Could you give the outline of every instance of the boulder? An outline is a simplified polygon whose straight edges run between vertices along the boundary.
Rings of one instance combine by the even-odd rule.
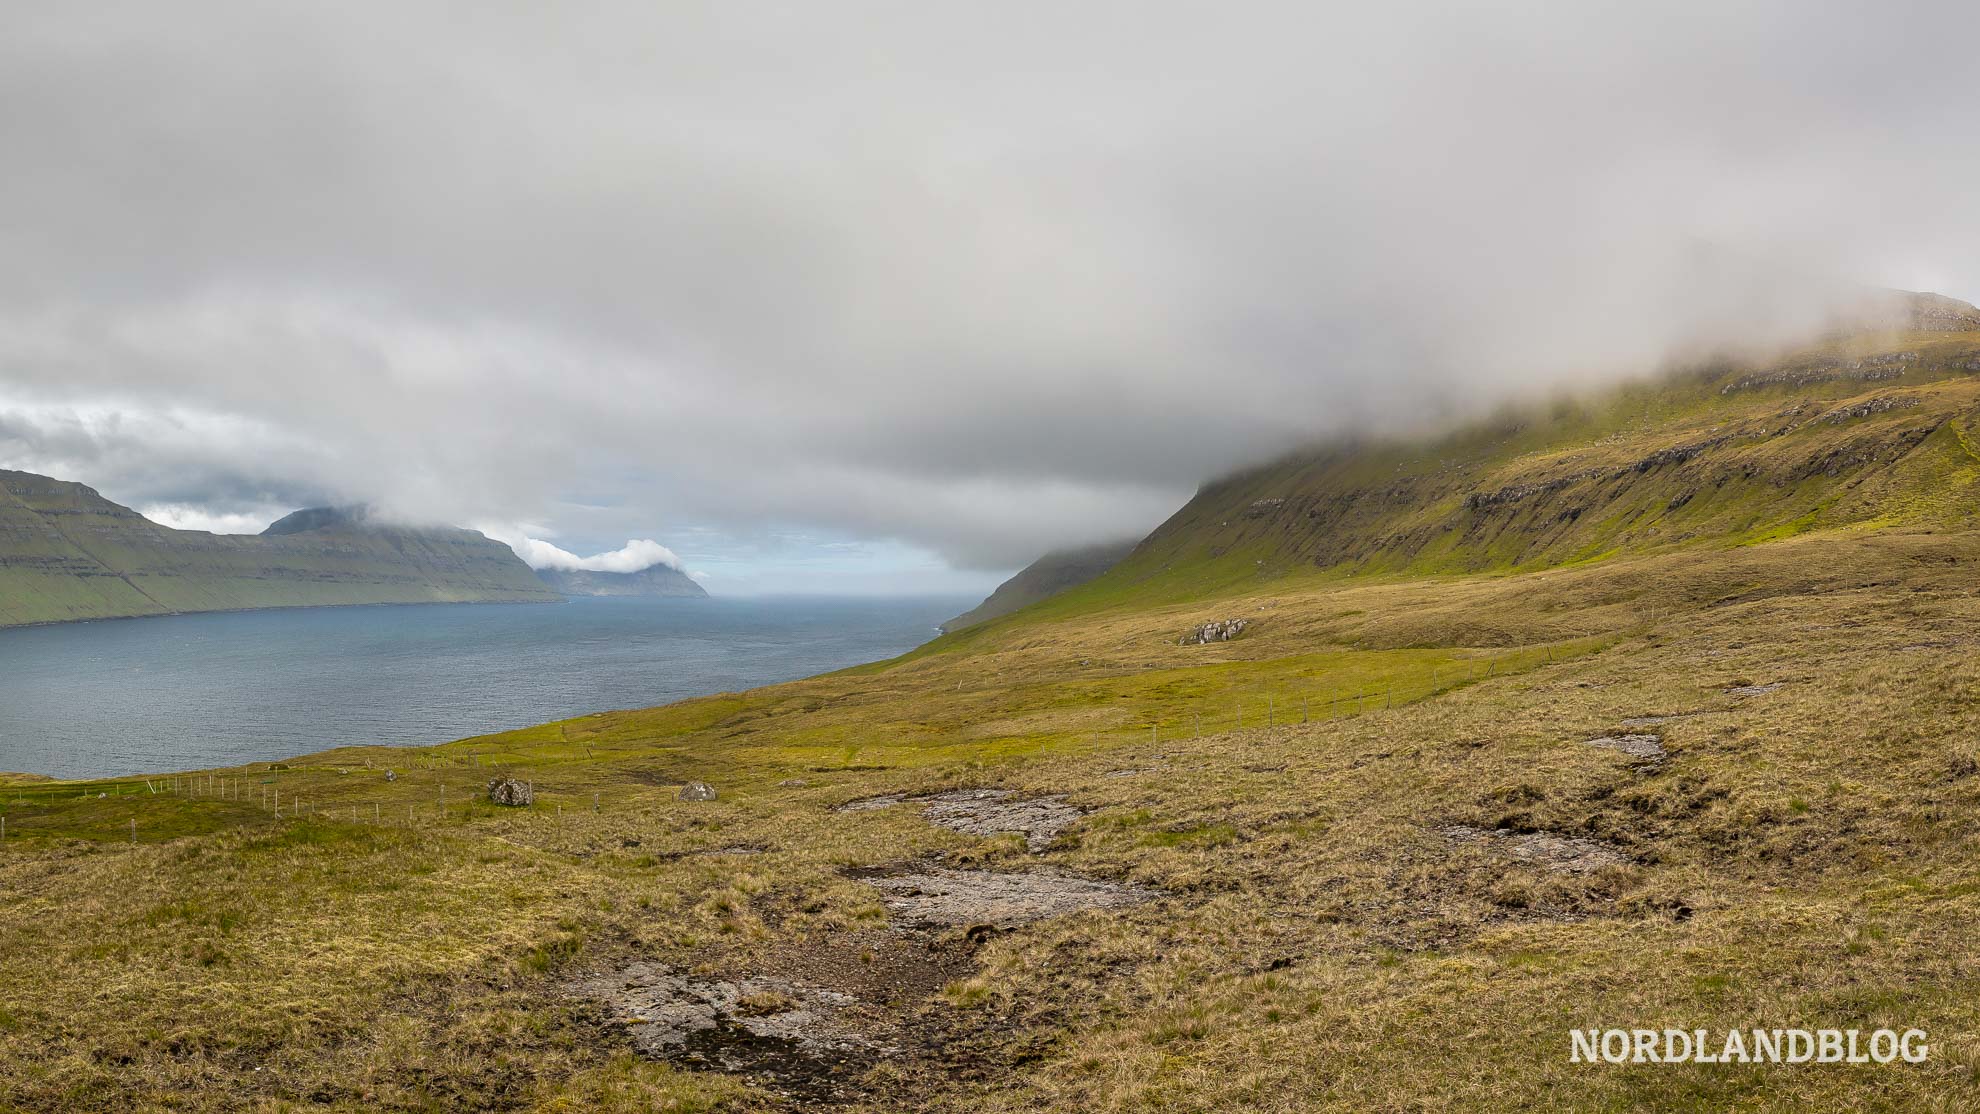
[[[1202,624],[1186,634],[1181,640],[1181,644],[1195,644],[1200,645],[1232,640],[1242,634],[1249,622],[1243,618],[1232,618],[1219,621],[1211,621]]]
[[[679,799],[685,801],[713,801],[718,797],[715,790],[705,782],[691,781],[682,788],[679,794]]]
[[[495,804],[512,807],[525,807],[531,805],[534,799],[533,784],[509,777],[498,777],[490,781],[488,788],[488,799]]]

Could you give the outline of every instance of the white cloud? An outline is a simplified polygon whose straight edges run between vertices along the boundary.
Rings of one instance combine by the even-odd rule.
[[[136,508],[143,516],[151,521],[173,529],[208,532],[218,534],[258,534],[283,513],[215,513],[203,507],[184,505],[149,505]]]
[[[638,572],[659,564],[680,571],[682,562],[670,549],[650,539],[632,539],[619,549],[582,557],[546,541],[531,537],[524,537],[510,543],[512,547],[531,568],[624,573]]]
[[[406,519],[543,523],[518,537],[579,539],[590,549],[667,524],[699,563],[783,528],[899,544],[963,569],[1010,568],[1053,546],[1147,530],[1209,476],[1327,434],[1379,434],[1442,420],[1513,394],[1641,370],[1699,333],[1755,332],[1793,317],[1837,278],[1980,296],[1980,145],[1970,143],[1979,7],[1926,0],[1897,17],[1873,3],[1421,4],[1048,5],[794,4],[765,19],[755,5],[594,4],[582,21],[537,6],[483,5],[469,29],[449,4],[395,4],[390,50],[361,10],[232,0],[12,5],[0,61],[0,111],[0,212],[35,217],[0,222],[0,462],[89,482],[120,501],[243,516],[269,504],[362,503]]]

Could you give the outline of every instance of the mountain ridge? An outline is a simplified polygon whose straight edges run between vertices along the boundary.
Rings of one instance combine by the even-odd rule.
[[[702,586],[681,570],[665,564],[656,564],[645,569],[629,572],[547,568],[535,570],[537,577],[553,590],[566,597],[645,597],[706,598],[708,594]]]
[[[1591,396],[1512,407],[1439,436],[1323,443],[1208,482],[1113,569],[1046,606],[1062,613],[1130,598],[1187,598],[1297,573],[1431,575],[1538,569],[1681,545],[1744,545],[1819,529],[1879,526],[1972,528],[1980,498],[1980,309],[1940,296],[1916,296],[1935,324],[1912,332],[1875,331],[1822,339],[1759,362],[1720,361],[1626,383]]]
[[[449,602],[554,602],[557,598],[506,545],[469,530],[375,525],[343,512],[318,507],[285,518],[286,528],[258,535],[221,535],[164,527],[80,484],[31,473],[0,470],[0,626],[270,607]]]

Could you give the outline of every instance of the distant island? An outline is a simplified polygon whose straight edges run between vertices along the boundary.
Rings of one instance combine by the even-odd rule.
[[[358,509],[316,508],[294,512],[258,535],[223,535],[166,528],[78,483],[25,472],[0,470],[0,626],[219,610],[359,604],[459,602],[553,602],[561,597],[508,547],[475,531],[446,527],[409,527],[374,521]]]
[[[705,598],[708,594],[699,584],[680,570],[665,564],[655,564],[645,569],[632,572],[620,572],[546,568],[537,570],[537,575],[543,583],[564,597],[668,597]]]

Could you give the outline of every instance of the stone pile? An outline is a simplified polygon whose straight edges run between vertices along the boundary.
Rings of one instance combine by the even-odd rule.
[[[1205,644],[1229,641],[1239,636],[1247,627],[1249,621],[1241,617],[1217,621],[1206,622],[1183,637],[1182,644]]]

